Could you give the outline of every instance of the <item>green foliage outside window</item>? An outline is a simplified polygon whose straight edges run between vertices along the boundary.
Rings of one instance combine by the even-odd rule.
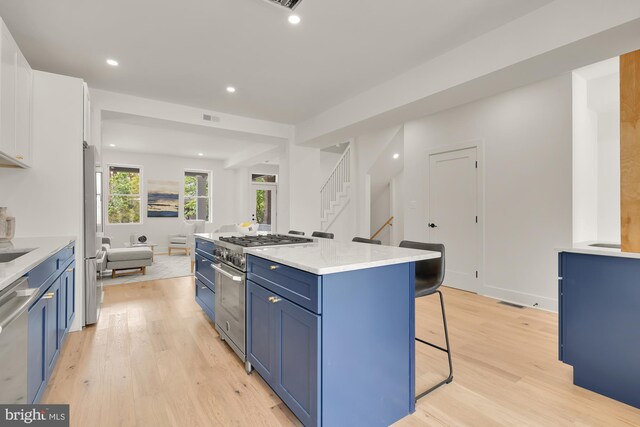
[[[265,200],[266,190],[256,190],[256,220],[258,224],[265,224]]]
[[[109,223],[140,223],[140,176],[139,172],[132,169],[116,168],[110,168],[109,183],[108,217]]]
[[[208,199],[209,189],[208,174],[204,173],[186,172],[184,179],[184,218],[188,220],[203,219],[207,221],[209,220],[209,203]],[[198,212],[198,207],[200,204],[200,212]]]

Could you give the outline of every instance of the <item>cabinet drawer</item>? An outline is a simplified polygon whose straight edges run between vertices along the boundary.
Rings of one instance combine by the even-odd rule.
[[[211,288],[211,290],[215,292],[215,271],[212,267],[213,261],[199,254],[195,254],[195,261],[196,264],[195,269],[195,273],[198,280],[205,282],[205,284]]]
[[[29,287],[33,288],[40,287],[43,285],[50,285],[58,276],[62,274],[64,269],[72,262],[75,254],[75,246],[73,243],[68,245],[38,265],[27,274],[29,281]]]
[[[208,258],[213,261],[213,253],[215,246],[212,242],[201,239],[196,239],[196,254]]]
[[[195,297],[196,301],[201,307],[212,321],[215,321],[215,293],[206,285],[197,279],[195,282]]]
[[[249,256],[247,269],[248,279],[253,281],[289,300],[315,313],[321,314],[321,300],[320,295],[321,289],[320,282],[322,277],[277,263],[253,256]]]

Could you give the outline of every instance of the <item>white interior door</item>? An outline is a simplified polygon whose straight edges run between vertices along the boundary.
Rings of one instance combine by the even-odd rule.
[[[451,287],[478,293],[478,221],[477,148],[466,149],[430,155],[429,184],[429,242],[445,244],[446,272],[444,284]]]
[[[277,185],[270,185],[252,184],[250,196],[251,198],[251,212],[250,212],[252,221],[261,224],[259,230],[262,231],[276,232],[277,202]]]

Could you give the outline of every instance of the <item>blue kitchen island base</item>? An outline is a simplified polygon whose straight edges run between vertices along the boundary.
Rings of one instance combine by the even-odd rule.
[[[559,314],[559,359],[574,367],[574,384],[633,406],[640,409],[640,260],[632,258],[563,252],[559,255]]]
[[[414,303],[415,263],[407,263],[322,275],[316,275],[251,255],[248,260],[247,321],[247,357],[257,371],[306,426],[387,426],[415,411]]]

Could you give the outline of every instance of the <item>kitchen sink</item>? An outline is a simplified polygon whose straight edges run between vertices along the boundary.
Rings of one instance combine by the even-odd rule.
[[[17,249],[19,250],[4,251],[0,251],[0,263],[5,263],[10,262],[34,250],[35,249]]]

